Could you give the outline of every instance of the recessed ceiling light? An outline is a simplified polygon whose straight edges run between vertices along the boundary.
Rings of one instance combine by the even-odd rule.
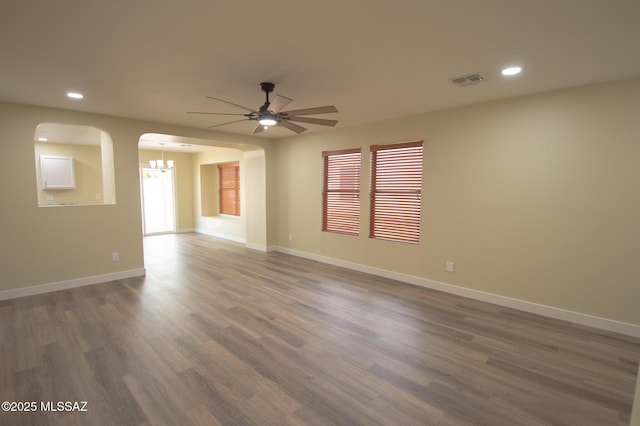
[[[45,142],[49,140],[45,137],[38,137],[38,141],[43,142]]]
[[[522,70],[522,68],[518,66],[512,66],[510,67],[505,68],[500,72],[505,76],[511,76],[519,74]]]
[[[76,99],[83,99],[84,97],[84,95],[80,93],[76,92],[68,92],[67,95],[69,98]]]

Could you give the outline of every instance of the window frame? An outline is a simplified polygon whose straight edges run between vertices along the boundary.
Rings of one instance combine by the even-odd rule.
[[[322,152],[323,160],[322,223],[322,231],[355,236],[360,235],[361,197],[361,189],[362,149],[358,148],[347,149]]]
[[[420,244],[420,235],[422,208],[423,152],[423,140],[416,141],[370,146],[371,175],[370,186],[370,213],[369,238],[415,244]]]

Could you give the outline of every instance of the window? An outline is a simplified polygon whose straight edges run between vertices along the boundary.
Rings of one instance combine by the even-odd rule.
[[[240,189],[239,162],[234,163],[220,164],[218,165],[219,173],[219,184],[220,194],[219,201],[220,213],[239,216],[240,214]]]
[[[420,234],[422,169],[423,156],[422,141],[411,142],[396,144],[371,146],[371,178],[370,217],[370,234],[371,238],[419,244]]]
[[[323,188],[323,215],[322,230],[353,235],[359,235],[360,190],[360,182],[361,150],[357,149],[323,152],[324,167]]]

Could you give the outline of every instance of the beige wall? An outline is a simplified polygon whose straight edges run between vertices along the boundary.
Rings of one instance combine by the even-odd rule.
[[[104,204],[116,204],[115,183],[114,161],[113,148],[113,143],[110,136],[103,131],[100,131],[100,140],[102,164],[103,200]]]
[[[402,118],[363,126],[298,136],[277,141],[277,202],[276,245],[288,248],[553,307],[640,325],[640,275],[637,266],[640,219],[640,120],[640,78],[535,95]],[[368,232],[369,145],[424,139],[424,162],[422,236],[419,246],[370,239]],[[321,232],[322,150],[358,147],[363,149],[361,235],[356,237]],[[445,262],[455,261],[455,273],[445,273]]]
[[[140,136],[146,133],[156,133],[183,136],[196,139],[198,144],[220,145],[249,151],[264,147],[268,159],[271,149],[266,141],[250,136],[232,135],[201,129],[196,129],[86,113],[4,103],[0,103],[0,158],[7,159],[0,170],[0,192],[4,200],[0,204],[0,270],[0,291],[134,270],[143,269],[142,234],[140,205],[138,143]],[[36,184],[36,163],[34,159],[34,132],[38,124],[44,122],[93,126],[108,133],[112,137],[114,157],[114,175],[117,198],[116,205],[89,205],[72,207],[38,208]],[[264,241],[266,232],[264,227],[255,234],[247,235],[247,242]],[[264,205],[259,215],[273,215],[274,205]],[[114,250],[120,252],[120,262],[112,262],[111,254]]]
[[[267,250],[269,241],[268,237],[267,216],[256,213],[265,210],[266,205],[269,205],[267,194],[267,183],[274,168],[267,167],[264,149],[244,151],[243,156],[244,172],[241,177],[245,182],[247,189],[244,193],[243,201],[245,205],[246,218],[245,221],[246,235],[252,236],[246,245],[256,249]],[[275,198],[270,202],[275,205]],[[269,195],[273,194],[276,191],[271,191]]]
[[[103,204],[102,168],[101,151],[100,146],[96,146],[56,143],[42,143],[36,142],[34,146],[36,166],[37,196],[39,205],[82,204]],[[40,155],[51,155],[68,156],[73,158],[75,179],[76,185],[75,189],[55,190],[47,190],[43,189],[41,178]]]
[[[164,154],[165,161],[170,160],[174,160],[174,169],[176,208],[176,228],[178,232],[194,231],[195,227],[194,199],[193,176],[193,163],[192,158],[193,154],[165,151]],[[160,158],[160,151],[140,150],[139,153],[140,167],[149,167],[149,160],[156,160]]]
[[[198,217],[211,217],[219,215],[220,210],[219,183],[219,170],[217,164],[196,164],[199,168],[199,175],[193,175],[194,185],[198,190],[197,198],[198,202],[196,208],[199,212]]]

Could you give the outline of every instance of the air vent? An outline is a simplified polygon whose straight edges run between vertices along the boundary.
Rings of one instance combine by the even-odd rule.
[[[476,85],[486,81],[486,77],[481,73],[468,74],[470,75],[461,76],[449,79],[452,83],[459,87],[464,87],[472,85]]]

